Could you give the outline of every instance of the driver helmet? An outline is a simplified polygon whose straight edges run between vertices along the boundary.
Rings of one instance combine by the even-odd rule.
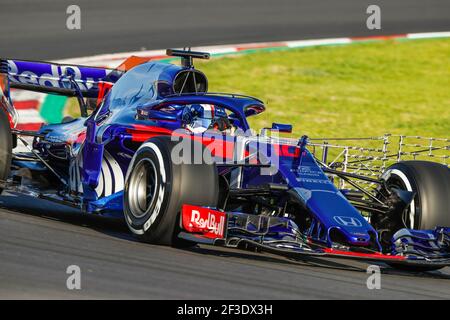
[[[202,133],[209,129],[224,130],[228,129],[229,121],[225,109],[222,107],[209,104],[193,104],[186,107],[183,113],[183,119],[187,129],[194,133]],[[225,127],[217,124],[221,124],[226,121]]]

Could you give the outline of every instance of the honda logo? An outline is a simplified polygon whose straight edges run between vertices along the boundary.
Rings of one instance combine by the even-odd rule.
[[[339,224],[343,226],[359,227],[363,226],[362,225],[361,221],[356,218],[347,216],[334,216],[334,220]]]

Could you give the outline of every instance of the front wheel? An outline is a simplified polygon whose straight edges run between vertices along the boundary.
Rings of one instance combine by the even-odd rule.
[[[396,188],[409,191],[414,192],[415,196],[409,207],[398,217],[391,217],[395,220],[389,225],[395,226],[389,233],[394,234],[398,229],[405,228],[422,230],[429,229],[433,229],[437,226],[442,226],[446,227],[450,226],[450,169],[446,166],[438,163],[423,161],[403,161],[390,166],[382,176],[389,188]],[[413,267],[406,265],[402,265],[390,263],[393,267],[410,271],[428,271],[440,269],[442,267],[428,266],[417,266]]]
[[[437,163],[425,161],[403,161],[390,166],[382,176],[389,188],[398,188],[404,190],[415,192],[415,196],[409,207],[404,213],[403,219],[404,227],[412,229],[433,229],[437,226],[450,226],[450,170],[447,166]]]
[[[176,142],[171,141],[170,137],[153,137],[142,144],[135,154],[128,169],[124,191],[124,212],[126,221],[131,231],[144,241],[157,244],[168,245],[176,245],[178,241],[176,237],[179,228],[179,218],[182,204],[187,204],[205,206],[216,206],[218,199],[218,176],[216,166],[212,164],[191,164],[187,163],[175,164],[170,157]]]

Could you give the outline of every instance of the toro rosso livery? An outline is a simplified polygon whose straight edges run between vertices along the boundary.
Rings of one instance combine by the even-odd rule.
[[[255,248],[293,257],[312,255],[383,261],[393,266],[421,270],[431,270],[450,265],[450,170],[446,165],[424,161],[399,161],[383,170],[378,177],[349,172],[328,161],[326,154],[319,160],[312,150],[314,144],[305,136],[298,139],[279,138],[276,133],[292,131],[291,125],[276,123],[257,134],[250,130],[248,118],[265,111],[264,103],[255,98],[233,94],[208,93],[207,77],[193,66],[193,58],[209,59],[208,53],[174,50],[168,50],[168,55],[181,57],[181,65],[133,57],[115,69],[99,68],[7,59],[0,60],[0,190],[7,189],[78,208],[84,213],[123,217],[132,232],[144,241],[158,244],[183,246],[198,243],[243,248]],[[77,97],[82,117],[64,119],[62,123],[45,125],[36,132],[17,129],[17,115],[12,102],[10,88],[14,88]],[[27,146],[29,152],[14,151],[19,143]],[[336,183],[337,179],[345,182],[345,188]],[[361,188],[361,181],[372,187]]]

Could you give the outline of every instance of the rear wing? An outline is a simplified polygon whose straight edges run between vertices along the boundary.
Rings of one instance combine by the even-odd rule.
[[[68,96],[77,96],[81,95],[88,98],[97,98],[99,92],[104,84],[112,85],[122,76],[124,72],[116,69],[103,68],[86,66],[61,64],[48,62],[6,59],[0,59],[0,74],[6,75],[8,82],[8,87],[21,89],[45,93],[50,93]],[[9,96],[9,92],[3,92],[3,95]]]
[[[12,128],[16,126],[18,121],[18,115],[13,105],[10,92],[10,88],[61,95],[71,97],[77,97],[79,103],[82,116],[87,117],[87,102],[83,98],[95,98],[98,106],[106,94],[122,75],[135,66],[150,61],[150,58],[131,56],[116,68],[107,68],[68,64],[64,64],[40,61],[9,59],[0,58],[0,109],[6,109],[10,122]]]

